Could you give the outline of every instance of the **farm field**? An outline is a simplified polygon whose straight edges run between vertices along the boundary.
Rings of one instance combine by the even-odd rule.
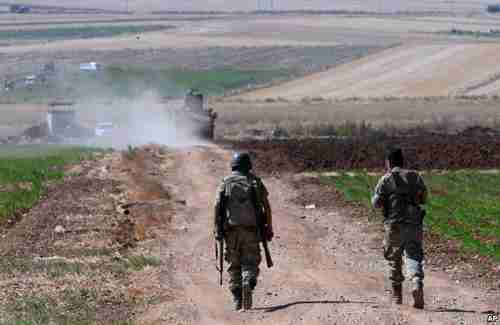
[[[219,139],[258,138],[271,137],[273,130],[279,129],[291,137],[329,136],[336,135],[336,130],[340,131],[340,135],[349,135],[350,126],[357,126],[364,124],[375,130],[379,129],[387,131],[394,130],[409,130],[417,128],[424,128],[438,132],[453,133],[463,130],[468,127],[479,126],[494,128],[499,128],[500,117],[498,109],[499,100],[485,98],[478,100],[473,98],[465,99],[431,98],[381,99],[325,101],[312,99],[300,102],[288,102],[283,100],[252,102],[225,100],[213,103],[214,108],[220,115],[216,132]]]
[[[0,231],[6,240],[1,242],[0,281],[2,289],[0,309],[0,323],[5,324],[48,324],[52,323],[69,324],[132,324],[133,308],[145,308],[159,300],[155,293],[142,298],[128,295],[128,287],[144,269],[153,270],[159,268],[160,260],[156,253],[128,249],[134,237],[124,229],[127,224],[123,214],[118,213],[109,199],[112,192],[117,193],[124,180],[103,179],[95,174],[88,174],[89,169],[100,168],[97,161],[112,157],[111,153],[89,149],[60,146],[0,146]],[[49,204],[51,213],[47,211],[43,204]],[[19,287],[20,282],[32,284]],[[115,156],[119,161],[120,154],[116,152]],[[66,211],[63,216],[58,214],[62,211]],[[107,239],[102,239],[104,232]],[[59,244],[53,245],[56,240]]]
[[[180,28],[174,33],[149,33],[150,48],[165,48],[167,43],[176,48],[195,47],[200,47],[213,45],[228,46],[232,44],[242,44],[238,39],[246,40],[248,45],[271,45],[269,41],[274,40],[276,45],[306,45],[317,44],[329,45],[334,44],[383,45],[412,40],[448,40],[453,39],[442,35],[428,34],[441,31],[448,31],[453,28],[486,31],[498,25],[499,21],[493,18],[427,17],[399,16],[325,16],[320,19],[313,15],[254,16],[249,15],[235,15],[231,16],[214,16],[209,19],[205,16],[191,17],[162,16],[156,17],[138,18],[137,24],[152,24],[167,23]],[[13,52],[20,53],[35,49],[26,45],[4,47],[0,52]],[[111,47],[118,48],[124,48],[123,41],[119,39],[107,39],[108,44],[104,49]],[[58,47],[65,48],[68,42],[55,43],[45,46],[47,51],[52,51]],[[92,46],[91,40],[69,43],[77,49],[86,46]],[[118,18],[116,23],[109,22],[106,24],[131,24],[124,19]],[[85,19],[77,17],[74,24],[85,23]],[[21,25],[21,29],[31,29],[37,26]],[[140,47],[142,42],[134,42],[128,46]],[[89,19],[89,23],[96,23],[103,25],[107,23],[94,21]],[[48,21],[45,27],[58,27]],[[18,24],[27,23],[21,19]],[[68,17],[63,20],[69,23]],[[3,29],[9,26],[0,26]],[[100,43],[96,45],[105,46]]]
[[[500,49],[500,45],[494,44],[458,44],[446,45],[407,45],[387,50],[331,70],[312,75],[271,88],[264,89],[241,95],[242,99],[251,100],[280,97],[292,100],[298,100],[308,97],[340,98],[357,97],[413,97],[462,95],[467,92],[468,87],[476,83],[486,80],[490,80],[492,76],[497,74],[496,68],[500,63],[500,59],[494,54]],[[474,90],[474,94],[481,94],[481,88]]]
[[[132,19],[128,21],[126,20],[121,21],[119,20],[114,21],[110,20],[89,22],[84,21],[80,22],[76,21],[71,21],[59,23],[53,23],[47,24],[43,22],[39,24],[33,23],[29,23],[25,26],[23,23],[13,24],[10,23],[0,24],[0,32],[5,33],[9,31],[18,31],[20,34],[19,40],[23,40],[23,35],[32,31],[60,29],[64,30],[75,29],[73,30],[88,28],[123,28],[128,27],[143,28],[143,32],[150,32],[155,30],[146,30],[152,26],[173,27],[168,20],[134,20]],[[9,44],[13,44],[15,43],[20,44],[16,38],[11,38]],[[57,41],[57,37],[52,37],[49,33],[46,39]],[[107,35],[107,37],[112,37],[117,35],[112,33],[111,35]],[[138,33],[142,31],[137,31]]]
[[[29,88],[19,88],[6,93],[0,99],[2,103],[21,102],[30,102],[43,103],[63,96],[70,100],[78,100],[85,97],[89,92],[93,92],[104,101],[110,97],[136,96],[145,91],[152,91],[161,97],[181,96],[190,88],[197,88],[212,96],[243,88],[250,88],[265,84],[270,84],[333,67],[381,50],[382,48],[374,46],[339,46],[333,47],[215,47],[200,49],[169,49],[153,51],[120,51],[100,52],[86,51],[79,54],[83,57],[90,56],[105,66],[104,70],[96,74],[86,74],[78,71],[80,60],[58,55],[52,58],[56,64],[57,73],[47,79],[45,83]],[[21,79],[23,70],[28,76],[45,64],[44,58],[33,57],[32,61],[16,71]],[[11,60],[18,62],[14,55]],[[11,69],[14,63],[6,67]]]
[[[154,23],[184,21],[200,21],[226,17],[226,15],[212,15],[188,14],[184,15],[180,14],[177,15],[143,14],[138,13],[133,15],[127,14],[73,14],[55,13],[50,15],[38,14],[25,14],[21,15],[15,14],[4,14],[0,16],[0,26],[5,27],[15,27],[20,29],[43,25],[52,26],[78,24],[120,24],[143,23]]]
[[[119,26],[84,26],[80,27],[76,26],[68,27],[55,27],[44,29],[14,30],[10,29],[4,30],[0,30],[0,41],[10,41],[14,40],[31,41],[50,40],[73,39],[78,39],[99,38],[116,36],[126,34],[137,34],[155,31],[165,30],[173,27],[157,25],[140,26],[128,25],[123,25]]]
[[[275,2],[276,9],[311,9],[361,11],[341,14],[309,13],[149,14],[161,10],[255,10],[255,2],[217,0],[177,2],[153,0],[114,1],[31,0],[42,5],[85,6],[119,11],[132,10],[134,14],[42,14],[14,15],[0,12],[0,271],[0,324],[114,324],[118,325],[189,324],[359,325],[364,324],[482,324],[500,311],[499,193],[500,141],[500,37],[500,15],[485,13],[486,1],[326,0]],[[275,267],[263,268],[254,295],[254,309],[246,313],[231,312],[226,272],[221,289],[214,265],[212,208],[215,189],[230,169],[234,151],[250,151],[256,175],[261,176],[269,192],[277,236],[269,243]],[[422,171],[432,193],[425,221],[425,309],[415,310],[406,283],[403,306],[395,306],[388,300],[380,216],[366,205],[375,181],[384,169],[384,149],[395,146],[403,147],[408,167]],[[215,122],[215,139],[200,137],[199,120]],[[49,144],[70,142],[78,147]]]
[[[459,239],[461,248],[466,252],[478,253],[484,256],[489,256],[500,262],[500,246],[497,240],[500,236],[500,207],[497,202],[495,189],[500,179],[499,173],[483,173],[471,170],[469,171],[450,172],[444,173],[436,172],[424,173],[424,180],[431,190],[429,203],[427,207],[428,216],[425,220],[425,224],[433,231],[447,239]],[[320,176],[322,182],[333,184],[345,195],[348,201],[361,202],[369,208],[371,204],[368,199],[371,194],[371,190],[375,187],[378,177],[361,172],[351,176],[343,173],[336,177]],[[483,194],[479,197],[474,194],[479,191]],[[449,207],[454,207],[451,215]]]
[[[359,0],[343,0],[334,2],[323,0],[313,0],[305,2],[300,0],[291,0],[284,3],[276,3],[275,8],[281,10],[298,10],[302,9],[319,10],[342,10],[365,11],[420,11],[437,12],[448,11],[459,12],[482,11],[490,2],[482,0],[458,0],[451,3],[445,0],[438,0],[434,1],[430,0],[418,1],[405,0],[401,1],[391,0],[380,1],[374,0],[363,1]],[[256,10],[256,3],[239,0],[230,2],[219,0],[212,0],[206,1],[196,0],[187,2],[173,3],[166,3],[159,0],[150,0],[145,3],[138,0],[131,0],[128,5],[131,10],[144,11],[157,10],[199,10],[201,7],[205,10],[224,10],[228,11],[235,10]],[[86,1],[84,5],[80,2],[73,0],[31,0],[31,4],[47,5],[51,6],[95,8],[111,10],[126,10],[125,4],[118,0],[108,0],[104,1],[90,0]],[[269,5],[263,7],[268,10]]]
[[[3,218],[13,215],[19,209],[27,210],[33,206],[39,199],[43,193],[43,182],[59,180],[63,178],[64,174],[62,167],[67,164],[76,163],[83,159],[90,157],[92,153],[92,149],[72,147],[56,146],[27,146],[21,147],[0,145],[0,222],[3,222]]]
[[[316,72],[358,59],[382,49],[404,43],[411,43],[359,63],[367,62],[362,68],[378,76],[375,81],[367,75],[358,86],[356,71],[357,63],[340,68],[343,72],[337,78],[347,78],[347,83],[337,79],[330,80],[330,73],[324,72],[324,82],[335,88],[331,91],[323,86],[316,87],[312,93],[300,86],[300,80],[296,81],[298,87],[288,95],[295,98],[304,94],[311,97],[352,96],[355,91],[368,91],[362,96],[406,95],[445,94],[451,91],[462,91],[461,87],[472,86],[476,93],[481,90],[473,86],[496,73],[483,67],[476,67],[478,73],[469,77],[460,75],[460,64],[473,64],[484,57],[489,64],[495,64],[496,56],[491,55],[497,48],[492,39],[479,40],[435,33],[453,28],[485,30],[498,26],[499,20],[487,17],[442,17],[384,16],[380,17],[360,16],[318,16],[311,15],[269,16],[236,15],[228,16],[214,16],[209,19],[205,16],[160,16],[156,18],[139,16],[133,25],[120,15],[116,23],[92,22],[92,16],[81,17],[75,14],[75,25],[51,25],[48,17],[48,25],[20,26],[28,33],[33,30],[58,28],[62,34],[66,28],[85,29],[93,28],[126,29],[128,25],[138,29],[137,34],[98,38],[58,40],[39,33],[40,40],[0,40],[0,76],[31,74],[40,66],[51,61],[74,64],[87,61],[99,61],[105,64],[168,64],[196,69],[226,63],[217,60],[223,59],[233,65],[251,66],[263,59],[263,65],[289,61],[288,67],[300,60],[303,67],[305,62],[314,67],[303,70],[308,73]],[[390,65],[381,72],[377,70],[380,63],[388,61],[393,68],[399,66],[398,60],[408,60],[405,71],[422,68],[421,75],[413,74],[420,78],[435,65],[440,65],[450,56],[454,56],[441,70],[441,75],[429,77],[438,87],[432,87],[432,93],[419,84],[417,89],[408,81],[398,79],[397,73],[389,73]],[[144,32],[149,28],[160,23],[156,19],[163,19],[160,25],[167,24],[175,29],[158,32]],[[445,69],[451,69],[459,77],[445,81]],[[250,98],[270,97],[263,89],[255,94],[249,94]],[[286,97],[279,93],[289,88],[287,84],[277,88],[276,96]],[[375,93],[373,87],[379,90],[378,83],[387,81],[387,87]],[[335,48],[331,60],[326,48]],[[343,88],[336,91],[335,82],[341,82]],[[356,87],[349,88],[349,83],[357,83]],[[63,16],[62,20],[68,23],[70,18]],[[86,19],[90,22],[88,26],[81,23]],[[18,23],[22,24],[25,18],[21,17]],[[396,87],[401,81],[407,84]],[[108,15],[101,20],[110,20]],[[406,92],[404,87],[413,89]]]

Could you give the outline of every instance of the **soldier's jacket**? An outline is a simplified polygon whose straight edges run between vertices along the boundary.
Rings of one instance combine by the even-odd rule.
[[[375,206],[380,203],[384,211],[384,223],[388,224],[393,223],[400,223],[421,224],[423,219],[424,212],[419,205],[425,203],[427,195],[427,189],[421,176],[416,171],[395,167],[381,178],[376,186],[374,195],[371,202]]]
[[[256,214],[254,206],[251,200],[251,186],[255,186],[259,200],[258,205],[263,210],[266,217],[266,225],[272,229],[272,215],[270,205],[268,199],[268,191],[260,178],[252,174],[245,175],[239,172],[233,172],[232,174],[224,178],[218,188],[216,195],[215,207],[214,230],[219,231],[218,227],[219,223],[221,203],[223,199],[226,206],[226,218],[225,226],[240,226],[253,227],[257,225]]]

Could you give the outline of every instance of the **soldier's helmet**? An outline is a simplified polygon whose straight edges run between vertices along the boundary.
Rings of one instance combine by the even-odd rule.
[[[252,168],[252,164],[250,154],[245,152],[241,152],[243,153],[235,153],[232,160],[231,165],[231,169],[234,171],[239,171],[245,173],[249,172]]]
[[[403,167],[405,162],[405,161],[402,149],[397,147],[391,147],[386,150],[386,158],[389,162],[392,168],[393,167]]]

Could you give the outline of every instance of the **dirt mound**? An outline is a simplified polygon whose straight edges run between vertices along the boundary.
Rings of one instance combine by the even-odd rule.
[[[500,164],[500,136],[483,129],[471,128],[457,135],[450,135],[428,134],[410,137],[391,137],[378,139],[356,138],[339,138],[298,140],[300,139],[235,142],[228,142],[231,146],[240,150],[246,150],[255,152],[259,158],[256,162],[258,170],[270,173],[284,171],[300,172],[310,170],[363,169],[382,169],[385,149],[390,146],[401,146],[405,152],[409,167],[423,170],[434,169],[490,168],[497,168]]]

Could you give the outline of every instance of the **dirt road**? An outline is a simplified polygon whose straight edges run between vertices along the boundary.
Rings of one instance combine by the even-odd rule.
[[[387,324],[486,324],[486,316],[483,312],[500,310],[498,293],[473,288],[471,283],[454,283],[441,271],[427,269],[426,286],[426,311],[417,311],[410,307],[410,296],[405,294],[405,305],[398,307],[389,305],[384,292],[384,264],[381,258],[381,243],[377,234],[362,222],[350,219],[333,209],[318,208],[309,210],[293,202],[302,191],[315,190],[308,187],[298,188],[291,185],[292,176],[271,177],[263,179],[270,190],[277,236],[270,246],[276,266],[270,270],[263,267],[259,285],[255,295],[255,309],[246,313],[231,312],[229,303],[230,299],[227,286],[220,288],[215,267],[211,220],[214,191],[220,179],[228,170],[230,152],[212,145],[175,150],[171,157],[169,172],[161,175],[161,182],[168,187],[176,204],[171,221],[171,231],[161,236],[161,256],[163,265],[161,275],[162,290],[169,292],[169,299],[153,307],[139,317],[139,323],[146,324]]]

